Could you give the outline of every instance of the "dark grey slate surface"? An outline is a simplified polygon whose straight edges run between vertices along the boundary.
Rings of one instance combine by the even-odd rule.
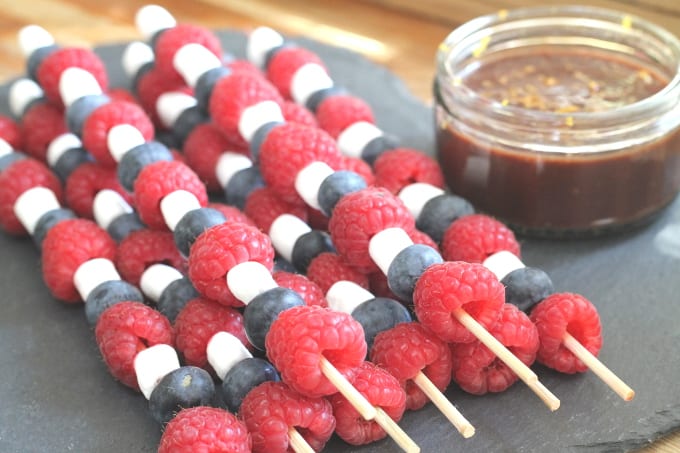
[[[401,425],[426,452],[596,452],[630,451],[680,426],[680,289],[680,201],[676,201],[659,220],[647,227],[616,237],[567,242],[522,240],[525,263],[548,270],[558,290],[583,293],[598,306],[604,329],[604,345],[600,357],[638,392],[634,402],[624,403],[592,374],[565,377],[539,366],[534,367],[544,383],[562,400],[562,407],[553,414],[520,382],[503,394],[473,398],[452,387],[447,394],[478,429],[475,437],[465,441],[432,406],[406,415]],[[67,307],[52,299],[41,280],[39,255],[30,240],[0,237],[0,452],[155,452],[161,432],[148,414],[144,398],[113,381],[102,362],[81,307]],[[402,83],[385,70],[349,52],[307,41],[300,41],[321,54],[336,79],[372,104],[381,127],[402,137],[405,144],[432,152],[433,146],[431,112],[410,95]],[[325,450],[333,452],[390,452],[399,450],[390,440],[355,449],[334,438]],[[100,50],[112,67],[114,80],[122,81],[117,63],[121,47],[115,46]],[[232,51],[243,48],[244,38],[239,34],[223,33],[225,48]],[[6,90],[0,94],[1,109],[6,112]]]

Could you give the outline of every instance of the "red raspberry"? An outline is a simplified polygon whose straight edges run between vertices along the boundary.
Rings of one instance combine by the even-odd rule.
[[[321,451],[333,433],[335,425],[331,404],[325,398],[306,397],[299,394],[281,382],[265,382],[251,390],[244,398],[239,411],[251,435],[253,442],[253,452],[284,453],[292,450],[289,444],[288,430],[294,427],[304,438],[313,450]]]
[[[186,84],[181,76],[178,74],[174,77],[167,77],[155,67],[142,75],[137,81],[136,92],[139,99],[139,103],[157,127],[163,129],[162,124],[158,116],[156,105],[158,99],[162,94],[170,92],[182,92],[188,94],[194,93]]]
[[[340,134],[348,127],[358,122],[366,122],[374,124],[375,122],[371,107],[364,101],[357,97],[350,95],[335,95],[324,99],[318,107],[316,111],[316,117],[320,128],[329,133],[332,137],[337,139]]]
[[[368,163],[363,160],[359,158],[347,156],[343,156],[341,163],[341,169],[351,171],[360,175],[365,181],[367,186],[377,185],[376,184],[375,176],[371,167]]]
[[[159,36],[154,46],[155,61],[154,65],[157,69],[164,77],[175,78],[181,75],[174,69],[173,60],[176,52],[185,45],[194,43],[201,45],[214,54],[221,61],[223,53],[220,41],[211,31],[205,28],[189,24],[179,24],[174,27],[164,30]]]
[[[310,63],[314,63],[324,67],[324,65],[320,58],[314,53],[306,49],[299,47],[286,47],[279,50],[271,59],[268,63],[266,71],[266,75],[269,80],[278,90],[284,98],[288,100],[292,99],[290,90],[293,77],[297,70],[306,64]]]
[[[331,286],[338,281],[344,280],[353,282],[367,290],[369,287],[368,278],[365,274],[358,271],[352,267],[340,256],[335,253],[329,252],[325,252],[316,256],[310,263],[307,270],[307,274],[308,278],[316,283],[324,293],[327,293]]]
[[[188,164],[198,175],[205,184],[210,192],[221,193],[224,189],[220,184],[216,175],[216,169],[218,161],[222,154],[228,151],[237,153],[249,156],[249,151],[245,142],[237,143],[232,143],[220,130],[214,123],[206,123],[198,126],[190,133],[185,142],[183,150]]]
[[[261,78],[265,78],[265,74],[256,66],[246,59],[242,59],[234,59],[226,63],[225,66],[234,72],[245,72],[253,76],[256,76]]]
[[[244,424],[228,411],[212,407],[200,406],[182,410],[166,425],[159,444],[158,453],[193,453],[197,452],[214,453],[228,452],[233,453],[250,453],[252,444],[250,436]]]
[[[123,279],[135,286],[139,286],[141,276],[148,267],[156,263],[166,264],[184,273],[187,267],[186,261],[181,255],[176,247],[172,233],[167,231],[150,230],[144,229],[132,232],[119,243],[116,255],[116,267]]]
[[[29,189],[36,187],[45,187],[53,191],[61,203],[62,190],[60,181],[43,163],[35,159],[27,158],[15,162],[0,173],[0,225],[7,233],[19,236],[28,234],[14,212],[14,204],[18,197]]]
[[[132,203],[132,198],[128,192],[120,185],[115,168],[104,167],[97,163],[91,162],[86,162],[77,167],[69,176],[65,185],[65,198],[67,206],[73,210],[80,217],[93,219],[93,204],[95,196],[103,189],[107,189],[114,190],[124,198],[128,203]]]
[[[380,333],[376,336],[370,353],[371,361],[377,365],[385,369],[399,381],[406,391],[406,408],[410,410],[418,410],[430,401],[427,397],[412,380],[421,372],[427,376],[440,391],[444,391],[449,385],[451,378],[452,362],[451,353],[447,344],[420,324],[416,322],[399,324],[391,329]]]
[[[370,187],[345,196],[336,204],[329,225],[332,240],[339,254],[343,256],[352,266],[363,272],[368,273],[379,270],[368,253],[369,242],[373,235],[388,228],[394,227],[401,228],[409,233],[415,229],[415,220],[401,200],[383,188]]]
[[[414,244],[419,244],[426,245],[432,248],[437,251],[439,251],[439,246],[430,236],[423,232],[417,229],[412,230],[414,231],[409,232],[409,236],[411,240],[412,240]]]
[[[42,247],[42,268],[44,280],[54,297],[68,303],[78,302],[82,300],[73,282],[73,276],[80,265],[89,260],[96,258],[104,258],[114,261],[116,250],[116,244],[107,232],[90,220],[82,219],[70,219],[58,223],[48,231],[44,239]]]
[[[328,225],[329,219],[324,213],[319,210],[307,205],[307,222],[309,226],[313,229],[324,231],[328,231]]]
[[[22,132],[20,126],[11,118],[0,114],[0,138],[7,142],[14,150],[23,150],[23,141]]]
[[[283,116],[286,122],[298,123],[313,127],[318,127],[316,119],[313,113],[303,106],[291,101],[284,101],[281,107]]]
[[[577,357],[562,344],[564,334],[569,333],[596,357],[599,353],[602,343],[600,318],[594,305],[581,295],[570,293],[557,293],[549,296],[538,304],[532,311],[530,317],[537,327],[540,340],[540,345],[537,355],[537,360],[541,363],[560,372],[572,374],[578,372],[584,372],[588,369]]]
[[[174,335],[172,328],[168,319],[154,309],[139,302],[124,301],[107,308],[100,316],[96,324],[95,333],[96,340],[103,358],[113,376],[123,384],[136,390],[139,390],[134,364],[134,360],[138,352],[158,344],[164,344],[173,345]]]
[[[337,390],[321,371],[320,364],[321,356],[325,358],[350,380],[356,369],[364,360],[367,350],[363,328],[349,314],[332,311],[323,307],[305,305],[296,307],[283,311],[272,324],[266,339],[266,348],[268,357],[276,369],[280,371],[282,380],[295,390],[307,396],[316,397],[334,394]]]
[[[453,358],[453,378],[460,387],[467,392],[478,395],[484,394],[488,392],[501,392],[505,390],[518,380],[518,376],[504,363],[479,341],[469,343],[455,343],[450,345]],[[529,366],[534,362],[539,345],[538,332],[528,316],[512,304],[504,304],[499,321],[488,331],[524,363]]]
[[[244,211],[246,215],[254,221],[261,231],[268,233],[272,223],[278,217],[283,214],[291,214],[299,218],[305,222],[307,221],[307,211],[304,205],[299,203],[295,204],[284,201],[278,196],[274,190],[268,187],[262,187],[252,191],[246,200]]]
[[[389,287],[386,275],[380,270],[375,272],[368,274],[370,291],[377,297],[382,297],[389,298],[394,300],[399,301],[399,299],[392,291]]]
[[[226,275],[229,270],[236,265],[247,261],[255,261],[261,263],[271,271],[273,267],[274,252],[269,237],[253,227],[240,223],[232,223],[228,222],[210,228],[198,237],[191,248],[189,259],[189,277],[198,292],[207,298],[228,306],[243,306],[235,297],[226,285]]]
[[[300,203],[300,198],[295,189],[295,179],[300,171],[309,164],[316,161],[324,162],[333,169],[339,169],[341,160],[341,155],[334,140],[327,134],[319,129],[295,123],[286,123],[271,130],[262,144],[259,158],[261,174],[266,184],[274,190],[284,201]]]
[[[382,408],[388,416],[397,422],[401,419],[406,407],[406,394],[396,378],[385,370],[376,366],[369,362],[363,362],[359,368],[351,384],[374,406]],[[343,395],[336,393],[328,398],[333,408],[333,413],[336,419],[336,434],[346,442],[352,445],[364,445],[385,438],[387,434],[374,420],[366,421]]]
[[[112,101],[126,102],[135,104],[140,105],[135,95],[125,88],[111,88],[106,94]]]
[[[250,218],[244,213],[236,207],[217,202],[209,202],[208,207],[215,209],[219,211],[224,215],[228,222],[238,222],[246,224],[254,227],[258,227],[257,226],[254,221]]]
[[[476,263],[481,263],[489,256],[500,251],[508,251],[520,257],[520,247],[513,232],[502,223],[488,216],[481,214],[473,214],[458,218],[444,233],[441,244],[442,256],[449,261],[464,261]]]
[[[39,102],[30,107],[23,117],[21,126],[23,135],[23,142],[24,146],[23,151],[41,161],[46,162],[47,148],[54,138],[69,131],[68,130],[63,113],[60,109],[51,103],[43,102]]]
[[[210,100],[209,109],[213,120],[229,138],[244,140],[238,129],[241,113],[247,108],[263,101],[273,101],[280,104],[284,101],[275,87],[266,80],[246,72],[237,72],[219,80],[214,86]]]
[[[450,342],[468,343],[475,340],[475,336],[464,327],[452,314],[456,309],[461,308],[488,330],[496,323],[505,300],[505,289],[493,273],[481,265],[462,262],[446,262],[433,265],[426,269],[416,284],[413,296],[416,314],[421,323],[445,341]]]
[[[141,107],[136,104],[122,101],[112,101],[94,110],[84,123],[82,131],[82,137],[83,147],[88,150],[97,161],[106,166],[114,167],[118,165],[109,152],[107,137],[110,130],[115,126],[125,124],[133,126],[140,131],[145,140],[150,141],[154,136],[154,130],[153,125],[148,117]]]
[[[401,148],[388,151],[380,155],[375,161],[373,169],[375,174],[376,185],[384,187],[396,195],[405,187],[416,182],[426,183],[440,188],[444,188],[445,184],[441,169],[435,159],[418,150],[407,148]]]
[[[197,366],[213,372],[212,368],[207,359],[207,346],[212,337],[219,332],[227,332],[238,338],[248,348],[253,349],[246,336],[243,321],[243,316],[238,311],[207,299],[201,298],[195,298],[187,303],[177,317],[174,324],[176,338],[175,339],[177,350],[182,354],[187,365]]]
[[[165,196],[177,190],[186,190],[195,195],[202,207],[206,206],[208,199],[205,187],[195,173],[183,163],[175,161],[157,161],[143,168],[134,184],[134,198],[140,218],[149,228],[161,230],[168,230],[160,208],[160,202]]]
[[[37,75],[38,82],[44,91],[47,98],[52,102],[63,108],[63,104],[59,89],[59,83],[62,72],[71,67],[82,68],[94,76],[103,92],[108,89],[108,80],[107,71],[102,61],[92,50],[79,48],[61,48],[50,54],[45,58],[38,68]]]
[[[279,286],[291,289],[300,295],[304,301],[306,305],[316,305],[326,307],[327,305],[325,294],[318,285],[303,275],[281,271],[272,273],[275,281]]]

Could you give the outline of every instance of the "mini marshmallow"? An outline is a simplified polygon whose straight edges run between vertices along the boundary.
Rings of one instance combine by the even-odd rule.
[[[180,368],[179,360],[176,351],[170,346],[166,344],[158,344],[147,348],[137,353],[134,360],[134,367],[139,388],[148,401],[153,391],[164,376],[175,370]]]
[[[43,187],[34,187],[21,194],[15,201],[13,208],[14,213],[29,234],[33,235],[36,226],[41,217],[46,213],[50,211],[61,207],[55,195],[50,189]]]
[[[273,221],[268,232],[275,250],[285,259],[292,263],[293,248],[299,237],[311,231],[311,228],[304,222],[296,216],[289,214],[282,214]]]
[[[421,182],[411,184],[405,187],[399,192],[398,197],[405,205],[411,214],[417,219],[422,211],[423,208],[428,201],[440,195],[444,194],[444,190],[430,184]]]
[[[258,295],[270,289],[278,287],[269,270],[259,262],[249,261],[238,264],[230,269],[226,275],[227,286],[234,296],[246,305],[254,298]]]
[[[368,143],[384,134],[376,125],[364,121],[360,121],[351,125],[341,132],[337,140],[338,146],[342,153],[348,156],[360,158],[363,150]]]
[[[119,193],[110,189],[103,189],[96,194],[93,201],[93,214],[96,222],[101,228],[106,229],[109,227],[114,220],[123,215],[133,212],[132,208]]]
[[[135,16],[135,24],[137,29],[144,38],[144,39],[148,40],[152,38],[154,34],[161,30],[175,27],[177,23],[174,17],[164,8],[158,5],[146,5],[138,10]]]
[[[22,117],[29,103],[44,96],[44,92],[40,86],[33,80],[25,78],[21,78],[14,82],[9,89],[9,103],[10,109],[13,115],[18,118]]]
[[[0,157],[10,154],[14,151],[12,147],[8,142],[1,138],[0,139]]]
[[[281,46],[284,42],[283,37],[276,31],[268,27],[259,27],[249,34],[246,51],[246,53],[248,60],[259,68],[263,69],[268,52],[277,47]]]
[[[499,281],[515,270],[520,269],[525,267],[524,263],[514,254],[508,251],[499,251],[485,259],[482,264],[485,267],[495,274]]]
[[[206,349],[208,362],[210,363],[220,380],[223,380],[231,368],[244,359],[252,358],[252,355],[237,337],[227,332],[222,331],[215,334],[209,341]]]
[[[186,110],[196,105],[197,101],[195,97],[181,92],[168,92],[162,94],[157,100],[156,105],[156,109],[159,117],[164,126],[169,129],[173,128],[180,115]]]
[[[304,201],[310,206],[316,209],[321,209],[318,199],[319,189],[324,180],[330,175],[334,173],[333,169],[323,162],[317,161],[311,163],[298,172],[295,181],[295,187],[297,192]]]
[[[18,41],[23,55],[27,58],[36,50],[48,46],[54,45],[55,41],[51,34],[43,28],[37,25],[28,25],[19,30],[18,35]]]
[[[102,94],[102,90],[96,78],[89,72],[83,69],[75,67],[71,67],[64,70],[60,76],[59,85],[60,95],[65,106],[68,107],[78,99],[87,95],[98,95]]]
[[[360,305],[365,302],[374,298],[373,294],[362,287],[353,282],[341,280],[335,283],[331,286],[326,294],[326,299],[328,303],[328,307],[332,310],[350,314]]]
[[[215,171],[216,176],[222,188],[225,188],[233,176],[240,171],[252,167],[252,162],[250,158],[241,154],[233,152],[223,152],[218,159]]]
[[[102,283],[109,281],[119,281],[121,278],[112,262],[105,258],[94,258],[83,263],[78,267],[73,276],[73,282],[80,295],[82,300],[86,300],[92,290]]]
[[[146,297],[147,297],[155,302],[159,301],[163,292],[172,282],[182,279],[183,275],[176,269],[170,266],[163,264],[154,264],[150,266],[142,273],[140,281],[140,288]]]
[[[185,81],[190,87],[195,88],[198,79],[205,73],[212,69],[222,67],[222,61],[205,47],[199,44],[187,44],[180,48],[175,54],[173,61],[174,68],[181,74]]]
[[[256,131],[263,125],[272,122],[283,122],[285,121],[279,105],[273,101],[262,101],[243,110],[239,119],[238,126],[239,131],[243,137],[247,142],[251,141]]]
[[[389,267],[397,254],[407,247],[414,244],[413,242],[405,231],[400,228],[388,228],[374,235],[369,242],[369,253],[371,257],[385,275],[387,275]]]
[[[138,72],[140,68],[146,64],[154,61],[154,56],[153,49],[148,45],[139,41],[134,41],[125,48],[122,58],[122,65],[126,74],[129,78],[133,78]]]
[[[69,133],[64,133],[53,139],[48,146],[46,154],[46,159],[50,167],[54,167],[61,156],[69,149],[78,148],[82,146],[82,142],[75,134]]]
[[[110,154],[115,161],[119,162],[125,154],[133,148],[146,142],[145,138],[137,128],[128,124],[121,124],[115,126],[110,129],[107,135],[107,144]]]
[[[187,212],[201,208],[200,202],[193,193],[183,190],[176,190],[162,198],[160,204],[160,208],[166,224],[171,231],[174,231],[178,223]]]
[[[291,95],[295,102],[304,106],[313,93],[315,93],[324,89],[330,88],[335,84],[324,68],[318,64],[314,63],[307,63],[298,69],[294,74],[292,78],[290,87]]]

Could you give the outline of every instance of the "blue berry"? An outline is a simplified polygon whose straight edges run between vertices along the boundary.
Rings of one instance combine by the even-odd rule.
[[[387,276],[388,286],[399,299],[406,302],[411,302],[414,289],[417,281],[425,270],[433,264],[443,263],[443,259],[439,253],[430,246],[419,244],[414,244],[407,247],[398,253],[388,268]]]
[[[199,125],[208,121],[208,115],[197,106],[193,106],[184,110],[179,116],[172,127],[173,134],[179,145],[178,149],[182,149],[185,141],[189,134]]]
[[[347,90],[341,87],[337,86],[331,86],[331,87],[319,90],[310,95],[305,103],[305,107],[312,112],[316,113],[319,106],[323,101],[329,97],[347,94]]]
[[[107,231],[112,238],[117,242],[121,241],[125,238],[133,231],[144,229],[145,226],[135,211],[131,213],[123,214],[112,221],[107,228]]]
[[[169,149],[181,149],[180,145],[177,139],[171,130],[167,130],[157,129],[154,139]]]
[[[108,308],[120,302],[127,301],[131,301],[144,302],[144,298],[141,292],[134,286],[127,282],[120,280],[114,280],[110,281],[106,281],[96,286],[87,297],[85,304],[85,312],[88,323],[91,327],[95,326],[100,315]]]
[[[330,237],[328,233],[317,230],[313,230],[300,236],[294,243],[292,251],[292,264],[298,272],[306,273],[308,267],[310,263],[315,257],[324,252],[334,252],[335,250]]]
[[[289,261],[282,257],[276,254],[274,261],[274,265],[272,271],[272,273],[281,271],[285,272],[294,273],[298,272],[293,265]]]
[[[47,233],[53,226],[62,221],[76,218],[75,213],[69,209],[63,208],[58,208],[49,211],[43,214],[38,221],[35,226],[32,238],[34,242],[39,249],[42,247],[42,243]]]
[[[18,152],[11,152],[0,157],[0,174],[11,165],[15,162],[21,160],[25,159],[27,157],[25,154]]]
[[[260,187],[264,187],[264,182],[258,168],[253,166],[241,170],[235,173],[229,181],[224,189],[226,203],[243,210],[247,199],[251,192]]]
[[[200,208],[189,211],[180,219],[175,228],[173,234],[175,244],[182,255],[185,257],[189,256],[190,249],[197,237],[210,227],[221,224],[226,222],[226,218],[221,212],[211,208]]]
[[[82,164],[93,160],[92,156],[82,147],[67,149],[57,160],[52,168],[62,182],[66,182],[71,173]]]
[[[251,300],[246,306],[244,313],[244,324],[246,335],[253,346],[260,350],[265,351],[265,338],[273,322],[279,315],[283,311],[296,306],[300,306],[304,305],[303,299],[295,292],[287,288],[280,287],[276,287],[260,294]]]
[[[397,138],[387,135],[382,135],[375,138],[365,145],[365,146],[361,152],[361,159],[365,161],[370,165],[373,166],[377,158],[383,153],[389,150],[395,149],[399,147],[399,142]]]
[[[451,194],[442,194],[427,201],[416,221],[416,227],[420,230],[429,235],[435,242],[440,243],[446,230],[450,227],[453,222],[462,216],[469,215],[474,213],[474,208],[468,201],[461,197]]]
[[[142,169],[149,164],[159,161],[173,161],[173,156],[166,146],[156,141],[150,141],[139,145],[133,148],[124,154],[117,167],[117,173],[119,181],[126,190],[132,192],[134,189],[134,183]]]
[[[108,96],[102,94],[96,95],[87,95],[80,98],[75,101],[66,109],[65,116],[68,129],[77,136],[82,136],[82,129],[85,122],[92,112],[103,105],[112,101]]]
[[[193,299],[199,297],[199,294],[187,277],[183,277],[172,282],[163,290],[157,303],[157,307],[158,311],[169,319],[173,324],[177,316],[188,302]]]
[[[27,73],[31,79],[37,82],[39,77],[37,76],[38,70],[43,61],[52,53],[60,48],[56,45],[49,45],[37,49],[33,51],[30,55],[27,60]]]
[[[208,372],[200,368],[192,366],[185,366],[172,371],[162,378],[151,394],[149,400],[149,406],[152,417],[162,425],[170,421],[179,410],[199,406],[209,406],[214,403],[215,387],[212,378]]]
[[[259,358],[247,358],[237,363],[229,370],[225,376],[221,386],[223,400],[228,410],[237,415],[244,397],[254,388],[262,383],[271,381],[276,382],[281,380],[275,368],[266,360]]]
[[[273,121],[264,124],[257,129],[253,135],[249,144],[251,158],[254,164],[257,164],[262,145],[271,130],[276,127],[284,123],[280,122]]]
[[[330,217],[335,206],[341,198],[350,193],[356,192],[366,188],[366,182],[360,175],[351,171],[341,170],[333,173],[324,179],[320,186],[317,200],[320,206],[321,210],[326,216]]]
[[[369,352],[377,334],[390,329],[400,323],[411,322],[412,318],[406,307],[397,301],[389,298],[377,297],[364,302],[359,305],[353,310],[351,314],[354,319],[362,325]]]
[[[209,104],[213,89],[216,83],[223,78],[231,74],[231,70],[223,66],[221,67],[214,68],[202,74],[197,81],[194,90],[194,97],[196,98],[198,107],[204,112],[209,112]]]
[[[506,302],[515,305],[522,311],[528,312],[539,302],[555,292],[553,284],[549,276],[543,271],[539,269],[530,267],[524,267],[511,272],[500,281],[506,288],[505,292]]]

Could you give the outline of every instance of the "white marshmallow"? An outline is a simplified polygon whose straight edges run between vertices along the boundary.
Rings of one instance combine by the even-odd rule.
[[[256,131],[263,125],[272,122],[283,122],[285,121],[279,105],[273,101],[262,101],[243,110],[239,119],[238,128],[240,133],[247,142],[251,141]]]
[[[520,269],[525,267],[524,263],[515,255],[508,251],[501,251],[495,253],[484,260],[482,264],[488,269],[495,274],[499,281],[515,270]]]
[[[154,61],[154,54],[152,48],[148,45],[140,41],[136,41],[129,44],[125,49],[122,58],[122,65],[127,77],[132,78],[136,76],[140,68],[146,64]]]
[[[97,224],[104,229],[108,229],[108,228],[114,220],[123,215],[133,212],[132,207],[124,200],[120,194],[113,190],[109,189],[103,189],[96,194],[93,201],[93,214]]]
[[[51,210],[60,208],[60,204],[55,195],[50,189],[43,187],[34,187],[21,194],[15,201],[13,208],[15,215],[27,231],[32,235],[38,222],[43,215]]]
[[[46,156],[49,167],[54,167],[61,156],[69,149],[78,148],[82,146],[82,142],[75,134],[69,133],[64,133],[53,139],[48,146]]]
[[[8,142],[1,138],[0,139],[0,157],[10,154],[14,151],[12,147]]]
[[[179,92],[168,92],[162,94],[157,100],[156,105],[156,109],[159,117],[164,126],[169,129],[173,128],[180,115],[186,110],[193,107],[197,104],[196,98],[185,93]]]
[[[294,74],[291,80],[290,88],[291,94],[295,102],[304,106],[313,93],[315,93],[324,89],[330,88],[335,84],[324,68],[318,64],[314,63],[307,63],[298,69]]]
[[[121,124],[115,126],[110,129],[107,135],[107,144],[109,149],[109,153],[116,162],[120,162],[124,155],[133,148],[146,142],[145,138],[137,128],[129,124]]]
[[[268,269],[260,263],[251,261],[240,263],[233,267],[227,272],[226,279],[228,288],[237,299],[247,305],[256,296],[270,289],[276,288],[278,286]]]
[[[220,380],[224,380],[226,375],[232,367],[244,359],[251,358],[252,355],[237,337],[227,332],[222,331],[215,334],[209,341],[206,349],[208,362],[210,363]]]
[[[369,242],[369,253],[371,257],[385,275],[387,275],[389,267],[396,256],[404,249],[413,244],[413,242],[405,231],[400,228],[388,228],[372,236]]]
[[[137,29],[144,38],[148,40],[152,38],[154,34],[161,30],[175,27],[177,23],[173,16],[164,8],[158,5],[146,5],[138,10],[135,16],[135,24]]]
[[[173,58],[173,66],[183,77],[187,85],[194,88],[200,76],[212,69],[223,66],[221,60],[205,47],[199,44],[187,44],[180,48],[175,54]]]
[[[320,209],[320,205],[318,200],[319,190],[324,180],[335,171],[326,164],[320,161],[316,161],[309,164],[296,174],[295,185],[296,191],[305,202],[310,206],[316,209]]]
[[[252,161],[248,157],[238,153],[232,152],[224,152],[219,156],[215,171],[217,179],[222,187],[225,188],[233,176],[241,170],[252,167]]]
[[[160,203],[160,208],[166,224],[171,231],[174,231],[177,225],[184,215],[190,211],[202,208],[201,207],[200,203],[193,193],[183,190],[176,190],[165,196]]]
[[[81,297],[85,301],[93,289],[103,282],[110,281],[119,281],[121,278],[112,262],[105,258],[94,258],[83,263],[78,267],[73,276],[73,283]]]
[[[405,205],[411,214],[417,219],[422,211],[423,208],[428,201],[443,194],[444,190],[427,183],[414,183],[405,187],[399,192],[398,196]]]
[[[164,376],[175,370],[180,368],[179,360],[176,351],[170,346],[166,344],[157,344],[138,352],[134,360],[134,367],[139,387],[141,391],[148,400],[155,388]]]
[[[383,135],[383,132],[376,126],[370,123],[364,121],[360,121],[351,125],[341,132],[337,140],[338,146],[342,153],[348,156],[360,158],[363,150],[367,144],[374,139]]]
[[[163,264],[153,264],[146,269],[141,276],[140,283],[140,288],[146,297],[147,297],[155,302],[159,301],[164,290],[173,282],[183,278],[183,275],[176,269],[170,266]]]
[[[37,25],[28,25],[19,30],[18,35],[18,41],[23,55],[28,58],[35,50],[52,45],[55,43],[54,39],[48,31]]]
[[[275,250],[285,259],[292,263],[292,255],[294,246],[299,237],[311,231],[311,228],[304,222],[296,216],[289,214],[282,214],[273,221],[268,232]]]
[[[83,69],[75,67],[70,67],[63,71],[60,77],[59,84],[60,95],[65,106],[68,107],[79,98],[88,95],[98,95],[102,94],[102,90],[96,78],[89,72]]]
[[[331,286],[326,294],[326,299],[328,303],[328,307],[332,310],[350,314],[360,305],[365,302],[374,298],[373,294],[355,283],[350,281],[338,281]]]
[[[266,57],[268,52],[284,43],[283,37],[276,31],[268,27],[258,27],[250,33],[247,44],[246,53],[248,60],[262,70],[264,66]]]
[[[9,104],[11,112],[15,117],[20,118],[24,113],[26,106],[31,102],[44,96],[44,92],[40,86],[33,80],[25,78],[21,78],[13,83],[12,84],[9,90]]]

